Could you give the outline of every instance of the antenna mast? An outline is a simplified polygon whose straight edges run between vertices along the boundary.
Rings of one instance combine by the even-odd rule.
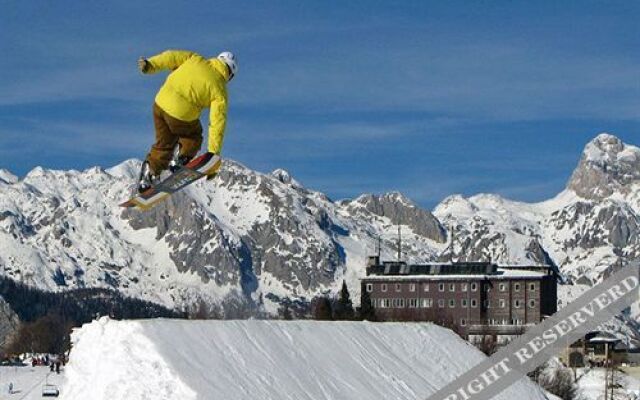
[[[401,227],[402,226],[398,225],[398,262],[401,262],[402,254],[402,250],[401,246],[402,244],[401,239],[402,241],[401,234]]]
[[[451,235],[450,246],[449,261],[452,265],[453,261],[454,249],[454,245],[455,233],[453,223],[451,223],[450,226],[450,233],[451,231],[450,237]]]

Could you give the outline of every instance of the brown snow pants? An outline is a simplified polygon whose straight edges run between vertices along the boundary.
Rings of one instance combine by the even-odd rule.
[[[201,146],[203,140],[202,135],[203,129],[199,120],[191,121],[188,122],[179,120],[171,116],[154,103],[153,108],[153,117],[156,137],[155,142],[146,158],[155,175],[167,169],[172,157],[173,150],[178,143],[180,144],[180,155],[192,158],[196,156]]]

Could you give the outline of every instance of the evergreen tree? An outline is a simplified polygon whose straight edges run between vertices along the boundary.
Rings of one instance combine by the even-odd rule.
[[[290,308],[289,303],[284,303],[282,310],[282,318],[285,320],[293,320],[293,316]]]
[[[334,312],[334,319],[339,320],[353,320],[355,314],[350,296],[347,285],[345,280],[343,280],[342,287],[338,298],[335,305]]]
[[[365,287],[362,288],[361,305],[359,311],[359,316],[361,320],[376,321],[375,310],[371,303],[371,298],[369,292],[367,292]]]
[[[312,307],[313,315],[314,319],[319,320],[332,320],[332,307],[331,302],[329,298],[325,296],[320,296],[315,298],[312,302]]]

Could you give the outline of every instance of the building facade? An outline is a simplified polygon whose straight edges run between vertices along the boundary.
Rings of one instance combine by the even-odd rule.
[[[380,262],[377,257],[371,257],[367,269],[367,276],[362,279],[362,301],[369,301],[374,311],[376,319],[382,321],[430,321],[453,329],[465,335],[486,334],[513,335],[522,333],[525,327],[536,323],[557,311],[557,287],[556,276],[550,268],[534,267],[501,267],[491,263],[462,263],[411,265],[401,262]]]

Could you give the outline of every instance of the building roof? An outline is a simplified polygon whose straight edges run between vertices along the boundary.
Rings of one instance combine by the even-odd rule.
[[[598,332],[591,332],[587,334],[591,338],[588,338],[588,342],[593,343],[612,343],[619,342],[622,340],[609,332],[601,331]]]
[[[548,266],[536,266],[532,267],[520,266],[501,266],[488,262],[466,262],[419,264],[408,264],[404,262],[386,262],[380,263],[378,258],[372,257],[373,264],[367,267],[367,280],[439,280],[502,279],[539,279],[547,275],[550,270]]]
[[[416,274],[408,275],[369,275],[362,279],[364,280],[377,281],[418,281],[459,280],[478,280],[491,279],[496,280],[505,279],[540,279],[548,275],[544,272],[520,270],[508,270],[498,269],[494,274],[449,274],[427,275]]]

